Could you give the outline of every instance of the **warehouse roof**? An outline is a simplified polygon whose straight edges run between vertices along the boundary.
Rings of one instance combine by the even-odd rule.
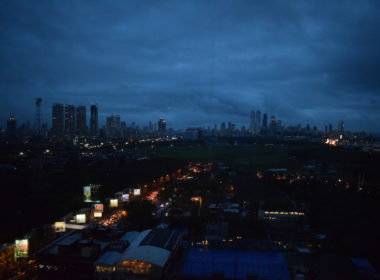
[[[161,267],[165,265],[170,256],[172,251],[183,233],[181,231],[165,229],[156,229],[152,230],[150,229],[140,232],[135,231],[126,233],[121,239],[129,242],[129,246],[122,252],[111,250],[104,253],[96,262],[97,264],[114,265],[123,261],[130,260],[138,260],[154,264]]]

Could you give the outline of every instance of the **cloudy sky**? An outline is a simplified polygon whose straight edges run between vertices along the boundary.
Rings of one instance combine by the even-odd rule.
[[[347,129],[380,132],[380,1],[281,1],[180,1],[53,1],[26,1],[0,0],[0,122],[3,127],[6,117],[13,113],[20,121],[33,120],[35,97],[42,97],[44,119],[50,123],[52,103],[87,105],[98,103],[102,123],[106,115],[117,113],[128,123],[135,121],[141,124],[162,117],[166,118],[170,127],[205,126],[229,120],[240,125],[248,125],[250,110],[257,109],[279,118],[286,124],[310,124],[322,127],[326,122],[335,125],[339,119],[345,120]]]

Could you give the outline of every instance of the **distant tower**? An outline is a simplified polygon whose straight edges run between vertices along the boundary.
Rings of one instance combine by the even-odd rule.
[[[98,132],[98,109],[97,105],[91,105],[90,108],[90,133],[92,136],[96,136]]]
[[[64,121],[65,127],[65,132],[66,136],[71,138],[72,137],[75,135],[75,124],[76,126],[75,119],[75,114],[76,110],[75,105],[65,105],[64,110],[64,115],[65,123]]]
[[[41,135],[41,107],[42,99],[40,98],[36,98],[35,105],[35,114],[34,127],[34,131],[36,135]]]
[[[17,136],[17,121],[15,117],[13,116],[12,116],[7,119],[7,128],[6,133],[7,131],[7,137],[8,141],[11,141],[16,140]]]
[[[250,130],[253,131],[255,130],[256,120],[256,118],[255,111],[251,111],[250,116]]]
[[[256,112],[256,118],[255,129],[258,131],[260,131],[261,125],[261,113],[258,109]]]
[[[339,120],[338,125],[338,131],[341,133],[345,132],[344,131],[344,121],[343,120]]]
[[[164,134],[166,131],[166,120],[162,118],[161,118],[158,123],[158,129],[160,134]]]
[[[60,137],[63,135],[64,127],[64,105],[62,104],[54,104],[52,107],[52,135],[55,137]]]
[[[266,112],[263,116],[262,126],[265,130],[266,129],[268,124],[267,123],[268,119],[267,121],[267,116]]]
[[[270,128],[271,132],[274,134],[276,134],[277,128],[277,122],[276,117],[272,115],[271,117]]]
[[[84,136],[86,133],[86,107],[84,106],[77,106],[76,109],[76,129],[77,135],[82,136]]]

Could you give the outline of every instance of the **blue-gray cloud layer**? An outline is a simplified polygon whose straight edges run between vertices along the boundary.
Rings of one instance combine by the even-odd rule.
[[[126,122],[136,121],[141,123],[164,116],[172,127],[210,124],[230,120],[239,124],[247,124],[250,109],[259,109],[275,115],[286,123],[323,125],[343,118],[350,129],[378,131],[380,120],[380,1],[11,1],[2,0],[0,4],[0,122],[13,112],[21,120],[33,119],[33,103],[35,97],[43,97],[45,119],[50,119],[50,107],[53,102],[80,104],[98,103],[102,116],[118,112]]]

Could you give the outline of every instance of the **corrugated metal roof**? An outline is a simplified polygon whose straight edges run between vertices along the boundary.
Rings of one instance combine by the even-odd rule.
[[[120,239],[129,241],[130,244],[124,252],[110,251],[105,252],[96,262],[97,264],[110,265],[115,265],[123,261],[130,260],[136,260],[143,261],[154,264],[161,267],[165,265],[171,254],[171,251],[164,248],[172,248],[174,240],[177,241],[181,232],[173,230],[153,230],[149,229],[142,232],[128,232]]]

